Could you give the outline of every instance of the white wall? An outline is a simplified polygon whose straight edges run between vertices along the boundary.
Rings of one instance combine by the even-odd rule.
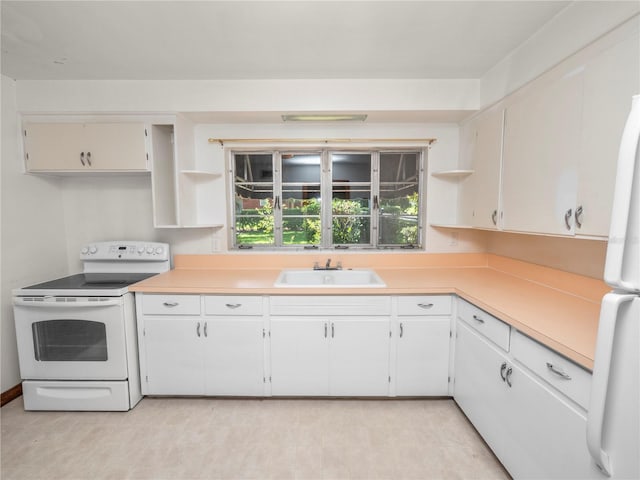
[[[579,50],[627,21],[638,22],[638,17],[632,18],[640,12],[640,1],[619,1],[601,2],[573,1],[524,43],[487,72],[480,80],[480,106],[484,107],[501,99],[548,70]]]
[[[5,391],[20,382],[11,299],[11,289],[65,275],[68,271],[63,199],[57,180],[52,178],[23,175],[18,143],[19,133],[17,125],[16,96],[16,86],[14,80],[1,76],[2,129],[1,170],[1,214],[2,218],[1,247],[2,268],[1,273],[1,315],[0,319],[1,351],[0,390]]]
[[[232,125],[198,125],[195,134],[196,167],[204,170],[222,172],[226,161],[225,152],[218,144],[208,144],[208,138],[286,138],[290,139],[303,138],[435,138],[438,139],[429,150],[426,180],[427,194],[426,225],[435,217],[447,216],[449,210],[455,212],[457,201],[456,191],[446,184],[431,177],[430,172],[456,167],[458,156],[458,126],[454,124],[368,124],[364,123],[340,125],[276,124]],[[454,252],[485,251],[484,235],[480,232],[466,231],[456,232],[452,242],[452,231],[447,232],[426,226],[426,252]],[[226,228],[215,232],[215,243],[223,250],[227,249],[228,232]],[[220,189],[214,204],[226,205],[226,190]]]

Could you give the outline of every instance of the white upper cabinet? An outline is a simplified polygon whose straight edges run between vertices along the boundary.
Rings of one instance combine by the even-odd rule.
[[[578,175],[579,179],[575,214],[574,218],[576,235],[608,237],[609,227],[615,181],[618,151],[623,130],[631,105],[631,96],[640,93],[640,57],[637,37],[632,37],[616,44],[588,62],[584,74],[584,89],[581,145]]]
[[[461,127],[460,142],[460,164],[470,168],[473,173],[459,184],[459,205],[456,225],[530,233],[607,239],[609,227],[619,144],[633,95],[640,93],[640,42],[637,31],[626,27],[616,31],[577,53],[529,84],[473,118]]]
[[[583,88],[583,69],[578,69],[544,85],[533,89],[511,102],[506,108],[505,119],[503,177],[503,229],[514,231],[563,235],[573,235],[573,218],[576,199],[579,154],[580,150]]]
[[[43,172],[134,171],[146,172],[150,170],[148,155],[148,128],[142,123],[27,123],[23,129],[26,167],[27,172]]]
[[[502,105],[498,105],[480,114],[469,123],[463,127],[461,137],[467,145],[464,151],[467,152],[473,173],[461,184],[460,199],[460,223],[483,229],[498,229],[500,214],[499,202],[503,127],[503,110]]]

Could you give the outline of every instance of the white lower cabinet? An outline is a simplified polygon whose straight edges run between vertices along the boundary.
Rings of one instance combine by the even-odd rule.
[[[366,317],[351,319],[328,317],[271,317],[271,395],[314,396],[386,396],[389,391],[389,364],[390,322],[388,317]]]
[[[389,392],[390,370],[389,371],[391,297],[342,296],[310,296],[306,297],[271,297],[270,335],[271,359],[271,395],[312,396],[387,396]]]
[[[271,395],[316,396],[327,395],[329,391],[329,365],[328,361],[329,343],[327,338],[329,325],[328,320],[310,317],[305,318],[291,317],[271,317],[270,324],[271,364]]]
[[[264,396],[265,375],[264,358],[265,331],[261,308],[262,297],[231,298],[219,297],[202,297],[198,295],[152,295],[138,294],[136,298],[138,307],[138,326],[141,367],[142,391],[144,395],[209,395]],[[233,312],[244,314],[235,316]],[[228,308],[230,313],[221,309]]]
[[[408,296],[398,297],[398,314],[394,321],[394,335],[396,339],[395,372],[394,383],[396,396],[443,396],[449,394],[449,359],[451,322],[450,318],[452,299],[450,295],[439,295],[437,296]]]
[[[590,460],[586,444],[586,412],[568,398],[530,372],[525,365],[518,364],[508,352],[502,350],[476,330],[471,324],[459,319],[457,325],[454,398],[458,404],[512,476],[518,478],[573,479],[602,478]]]
[[[205,324],[208,330],[204,350],[205,378],[205,391],[206,395],[259,396],[264,395],[264,354],[263,321],[261,317],[223,318],[206,319]]]
[[[149,317],[143,319],[143,330],[144,348],[140,350],[141,360],[145,366],[141,373],[142,393],[146,395],[204,395],[204,362],[202,332],[202,324],[199,317]]]

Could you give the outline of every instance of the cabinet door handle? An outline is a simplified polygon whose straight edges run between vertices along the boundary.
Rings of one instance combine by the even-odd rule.
[[[399,337],[402,338],[403,336],[403,323],[401,322],[399,326],[400,330],[399,333]]]
[[[418,303],[417,306],[424,309],[429,309],[433,307],[435,305],[432,303]]]
[[[494,210],[491,215],[492,224],[493,223],[496,227],[497,225],[497,210]]]
[[[571,230],[571,227],[570,220],[573,215],[573,211],[572,209],[568,209],[565,214],[564,217],[565,225],[567,230]]]
[[[581,228],[582,227],[582,223],[583,207],[579,205],[576,209],[574,217],[577,228]]]
[[[473,317],[473,319],[477,321],[478,323],[483,324],[485,323],[485,320],[482,318],[474,314]]]
[[[501,364],[500,371],[500,377],[501,377],[503,381],[506,381],[505,372],[507,368],[507,364],[508,363],[504,362]]]
[[[80,159],[82,166],[85,166],[86,164],[84,159],[85,155],[85,153],[83,152],[81,152],[80,157]]]
[[[546,365],[549,370],[556,375],[566,380],[571,380],[571,376],[561,370],[549,362],[546,362]]]
[[[204,322],[204,337],[207,337],[208,336],[207,332],[207,328],[208,322]]]
[[[331,324],[331,337],[334,338],[335,334],[335,329],[333,321]]]
[[[197,337],[201,337],[201,335],[200,331],[201,325],[199,321],[197,324],[196,334],[197,332]]]
[[[326,322],[324,324],[324,337],[327,338],[328,332],[328,326]]]
[[[163,305],[166,307],[172,308],[178,306],[179,304],[180,303],[174,301],[172,302],[163,302]]]
[[[241,307],[242,304],[238,303],[233,304],[229,303],[225,304],[226,307],[231,309],[235,309]]]
[[[509,387],[512,387],[511,378],[513,371],[511,367],[509,367],[506,372],[505,379],[506,382]]]
[[[92,166],[91,159],[91,152],[87,152],[86,158],[87,160],[88,166]]]

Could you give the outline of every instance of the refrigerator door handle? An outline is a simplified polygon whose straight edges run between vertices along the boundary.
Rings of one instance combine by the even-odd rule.
[[[634,169],[640,167],[635,161],[638,154],[638,148],[640,136],[640,96],[634,96],[631,110],[624,128],[619,150],[617,171],[607,251],[607,255],[604,276],[605,282],[614,287],[632,291],[637,288],[622,279],[622,271],[624,259],[625,243],[634,240],[627,238],[630,219],[631,202],[634,179]]]
[[[589,452],[599,469],[607,476],[612,476],[612,467],[608,454],[603,450],[602,442],[605,417],[606,402],[616,325],[619,309],[622,304],[633,301],[638,295],[610,294],[604,296],[601,308],[596,347],[590,399],[587,422],[587,444]]]

